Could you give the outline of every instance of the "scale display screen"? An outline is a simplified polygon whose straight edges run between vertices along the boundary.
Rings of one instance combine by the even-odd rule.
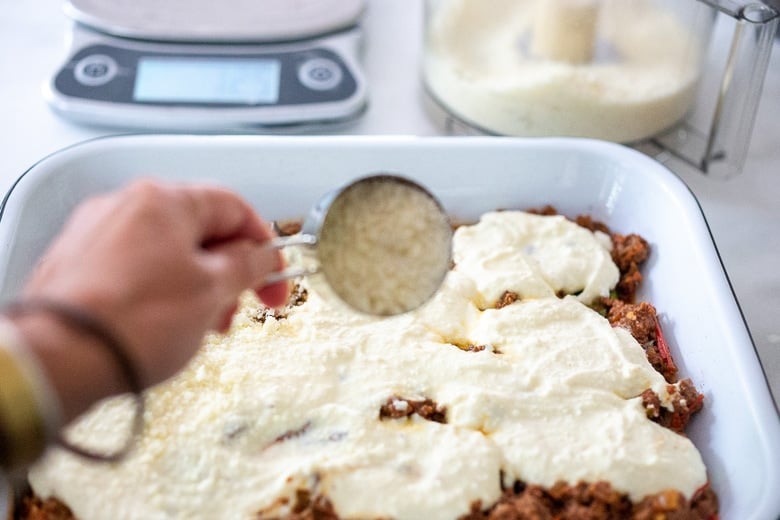
[[[133,100],[141,102],[166,102],[232,104],[272,104],[278,102],[281,64],[278,60],[262,58],[152,57],[139,58],[133,92]]]

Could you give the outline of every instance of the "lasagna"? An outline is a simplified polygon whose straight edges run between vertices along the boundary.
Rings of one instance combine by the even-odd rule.
[[[247,293],[227,335],[209,335],[197,356],[176,378],[147,391],[146,427],[133,452],[122,462],[110,465],[93,464],[54,448],[29,474],[32,494],[21,508],[23,518],[78,519],[126,518],[347,519],[716,518],[717,506],[700,453],[684,433],[689,417],[702,406],[702,399],[689,380],[679,381],[653,306],[633,300],[649,248],[641,236],[616,234],[589,218],[567,219],[548,208],[538,212],[502,211],[487,213],[476,224],[459,226],[453,237],[453,266],[433,300],[413,312],[385,319],[351,312],[300,280],[287,309],[267,309]],[[115,425],[129,414],[130,403],[121,397],[104,401],[70,428],[69,435],[88,445],[119,443],[124,432]]]

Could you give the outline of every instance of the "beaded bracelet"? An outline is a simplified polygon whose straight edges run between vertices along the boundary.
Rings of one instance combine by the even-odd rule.
[[[115,462],[123,458],[132,448],[135,440],[143,430],[144,401],[142,393],[143,389],[138,372],[122,342],[98,319],[88,312],[75,306],[52,300],[31,299],[11,302],[7,304],[3,312],[10,317],[38,313],[46,313],[53,316],[69,327],[95,337],[117,364],[135,401],[135,413],[131,432],[124,446],[112,453],[104,453],[77,445],[64,438],[62,434],[57,434],[56,443],[68,451],[90,460],[106,462]]]

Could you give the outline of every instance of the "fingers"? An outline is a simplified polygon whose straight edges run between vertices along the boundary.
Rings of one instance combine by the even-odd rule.
[[[201,242],[216,242],[227,239],[245,238],[263,242],[273,237],[270,227],[258,216],[249,203],[234,193],[218,187],[198,185],[190,185],[177,188],[196,225],[196,238]]]
[[[263,282],[269,273],[283,269],[283,260],[279,251],[263,247],[262,243],[276,235],[272,230],[243,198],[225,188],[209,185],[163,183],[151,180],[143,180],[132,183],[127,190],[131,199],[143,204],[141,213],[148,215],[154,213],[151,208],[161,211],[164,218],[159,220],[169,225],[174,215],[178,215],[179,224],[178,233],[196,247],[196,253],[213,279],[214,285],[224,305],[232,303],[240,292],[249,288],[262,288],[257,291],[258,295],[268,306],[279,306],[285,303],[289,295],[289,287],[285,281],[265,287]]]
[[[285,304],[289,296],[290,288],[287,282],[280,282],[266,286],[264,282],[269,273],[283,269],[283,260],[280,252],[246,242],[242,239],[264,242],[276,235],[271,230],[253,210],[248,203],[231,192],[217,188],[205,186],[189,186],[185,195],[189,198],[192,210],[201,227],[202,239],[211,241],[210,253],[220,256],[216,269],[226,288],[233,293],[253,287],[261,287],[257,291],[257,295],[266,305],[277,307]],[[229,243],[223,239],[230,239]]]
[[[125,190],[112,195],[120,202],[120,206],[136,205],[138,211],[148,216],[152,214],[164,215],[166,219],[178,214],[187,225],[188,239],[199,245],[234,238],[247,238],[262,242],[274,237],[269,227],[257,214],[249,203],[232,191],[217,186],[202,184],[184,184],[166,183],[148,179],[132,182]]]
[[[264,287],[264,282],[269,273],[281,270],[284,266],[281,254],[278,250],[265,247],[249,240],[235,240],[224,243],[212,248],[204,254],[203,260],[206,267],[214,278],[219,292],[223,293],[224,302],[232,302],[240,292],[246,289],[258,287],[263,287],[257,294],[265,304],[274,307],[284,305],[289,295],[289,288],[287,282],[281,282]]]
[[[229,328],[232,321],[233,316],[237,310],[238,306],[238,302],[235,302],[229,306],[227,310],[223,312],[216,330],[221,333],[225,333]]]
[[[255,292],[264,304],[271,307],[281,307],[286,304],[290,296],[290,283],[287,281],[282,281],[268,285],[264,285]]]

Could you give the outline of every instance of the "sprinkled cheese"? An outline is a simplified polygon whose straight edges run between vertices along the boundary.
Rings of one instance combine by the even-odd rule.
[[[396,178],[379,176],[361,181],[346,188],[332,203],[323,222],[317,248],[322,272],[332,290],[345,302],[360,311],[375,315],[395,315],[414,309],[425,303],[438,288],[449,267],[452,231],[445,215],[435,199],[416,185]]]

